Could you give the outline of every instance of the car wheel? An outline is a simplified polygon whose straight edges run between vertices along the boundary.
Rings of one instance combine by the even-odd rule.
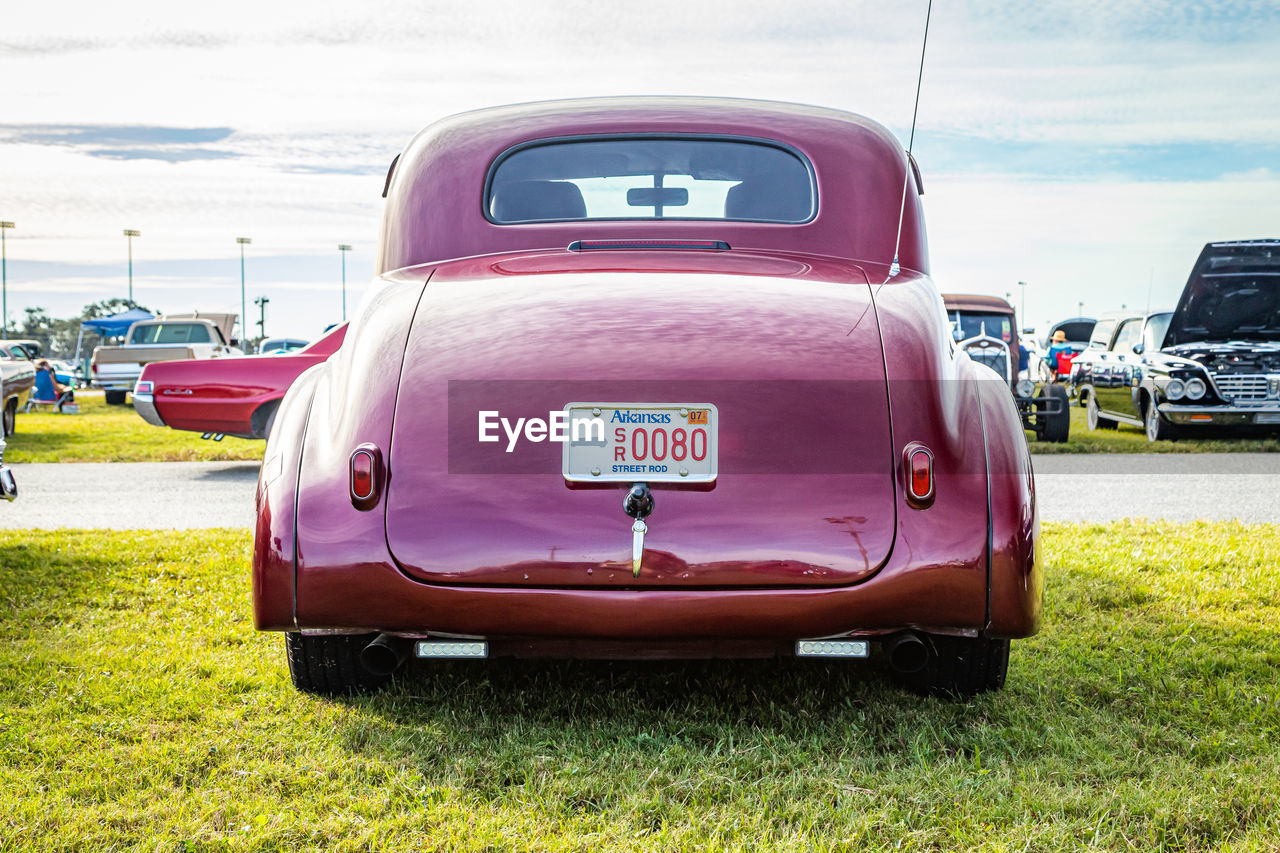
[[[1148,401],[1144,409],[1144,418],[1145,430],[1148,441],[1153,443],[1162,440],[1173,440],[1176,436],[1176,431],[1173,425],[1163,418],[1159,413],[1157,406],[1152,402]]]
[[[1055,443],[1064,443],[1068,441],[1070,426],[1070,411],[1067,390],[1061,385],[1054,384],[1045,387],[1043,394],[1046,398],[1060,401],[1061,409],[1058,413],[1043,416],[1044,426],[1042,435],[1044,440]]]
[[[1094,431],[1098,429],[1116,430],[1119,423],[1108,418],[1102,417],[1094,395],[1090,392],[1086,404],[1086,420],[1089,431]]]
[[[12,435],[16,432],[17,400],[14,399],[7,402],[3,411],[3,421],[2,428],[3,436],[7,437]]]
[[[127,391],[115,390],[107,390],[104,392],[105,402],[109,405],[125,405],[126,399]]]
[[[365,668],[359,661],[359,652],[378,635],[329,635],[309,636],[295,632],[285,633],[285,645],[290,674],[294,687],[303,692],[328,696],[370,692],[384,686],[392,676],[376,675]]]
[[[983,637],[972,638],[937,635],[920,635],[932,652],[924,668],[914,673],[895,673],[894,678],[905,688],[921,695],[940,695],[955,698],[968,698],[988,691],[999,690],[1004,686],[1008,668],[1010,641]]]

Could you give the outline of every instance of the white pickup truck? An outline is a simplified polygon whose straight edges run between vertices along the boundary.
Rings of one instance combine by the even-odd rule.
[[[204,359],[245,355],[231,335],[238,314],[195,313],[179,315],[166,315],[134,323],[130,328],[122,345],[95,347],[90,366],[93,386],[104,389],[107,404],[123,405],[126,401],[126,395],[133,387],[144,366],[149,363],[184,359]]]

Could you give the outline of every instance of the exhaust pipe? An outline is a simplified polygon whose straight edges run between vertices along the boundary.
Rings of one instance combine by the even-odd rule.
[[[894,636],[882,642],[882,648],[892,669],[897,672],[907,674],[919,672],[927,665],[932,653],[929,646],[915,632],[905,632]]]
[[[361,650],[359,657],[361,665],[370,672],[379,676],[390,676],[406,661],[412,646],[412,640],[388,634],[381,634]]]

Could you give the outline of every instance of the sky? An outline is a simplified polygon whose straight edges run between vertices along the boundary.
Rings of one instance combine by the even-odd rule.
[[[267,296],[266,333],[312,338],[342,315],[342,243],[353,247],[346,257],[347,311],[351,314],[372,276],[387,165],[417,131],[438,118],[469,109],[533,100],[602,95],[713,95],[794,101],[851,110],[882,122],[907,145],[928,0],[894,2],[717,0],[291,3],[190,4],[139,0],[122,5],[46,0],[7,6],[0,18],[0,219],[16,223],[6,234],[8,314],[12,323],[31,305],[72,317],[85,303],[128,294],[126,228],[142,231],[133,243],[133,297],[153,310],[241,310],[239,236],[253,239],[245,249],[246,296],[255,325],[254,297]],[[1026,300],[1025,326],[1120,308],[1172,307],[1204,242],[1280,236],[1280,5],[1272,0],[938,0],[932,12],[913,149],[923,175],[933,277],[942,291],[987,293]]]

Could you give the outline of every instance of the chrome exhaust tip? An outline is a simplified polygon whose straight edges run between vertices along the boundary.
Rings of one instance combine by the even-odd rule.
[[[887,658],[890,666],[896,672],[906,674],[922,671],[928,663],[932,653],[930,647],[915,632],[905,632],[893,636],[882,642],[881,647]]]
[[[359,661],[366,670],[378,676],[390,676],[402,665],[409,655],[412,641],[389,634],[381,634],[362,649],[359,655]]]

